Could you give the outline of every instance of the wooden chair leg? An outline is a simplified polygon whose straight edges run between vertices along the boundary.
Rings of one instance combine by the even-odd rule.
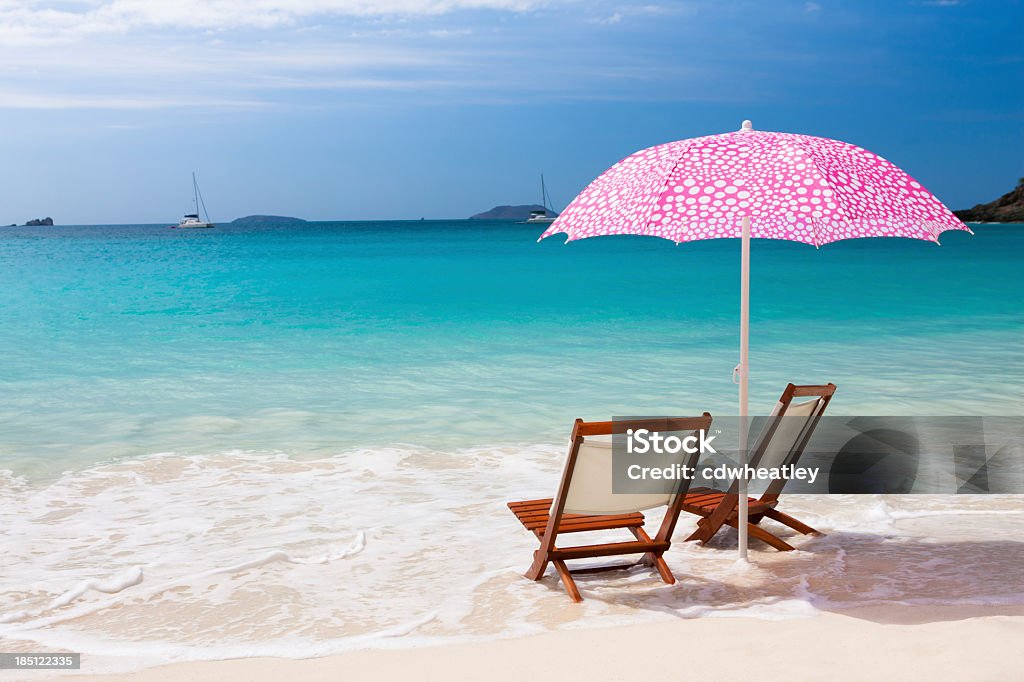
[[[711,522],[706,516],[698,520],[698,527],[684,541],[697,541],[703,544],[707,543],[717,532],[721,526],[713,527]]]
[[[660,554],[646,553],[641,560],[644,564],[655,567],[663,581],[667,584],[675,584],[676,580],[669,567]],[[644,542],[652,542],[652,540],[642,528],[639,527],[630,529],[637,539]]]
[[[534,561],[524,575],[529,579],[535,581],[541,580],[546,570],[548,562],[546,556],[539,550],[534,551]]]
[[[822,533],[792,517],[774,509],[764,511],[764,515],[789,527],[805,535],[822,535]]]
[[[697,541],[703,544],[707,542],[707,538],[705,538],[705,532],[701,527],[697,527],[684,541],[688,542],[691,541]]]
[[[795,548],[776,536],[765,530],[759,526],[747,523],[747,526],[749,535],[758,539],[766,543],[780,551],[793,551]],[[727,523],[730,527],[737,528],[737,522],[735,519],[731,519]]]
[[[552,562],[569,596],[573,601],[578,603],[584,601],[568,569],[563,560],[555,559]]]
[[[652,557],[653,564],[658,571],[658,572],[664,583],[671,585],[676,583],[674,576],[662,556],[648,555]]]

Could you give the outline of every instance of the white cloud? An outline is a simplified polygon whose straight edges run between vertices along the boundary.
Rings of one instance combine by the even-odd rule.
[[[816,2],[811,1],[804,3],[804,11],[809,14],[815,14],[820,13],[821,9],[821,5]]]
[[[470,29],[434,29],[426,32],[427,35],[437,38],[451,38],[472,35],[473,31]]]
[[[368,102],[409,100],[450,102],[452,97],[475,101],[498,95],[515,102],[531,96],[566,99],[583,97],[589,87],[600,87],[602,97],[618,97],[657,70],[661,53],[609,51],[598,42],[563,43],[551,40],[569,29],[601,33],[582,24],[655,23],[654,16],[678,16],[696,11],[692,3],[630,4],[622,0],[455,0],[184,0],[176,3],[135,0],[0,1],[0,109],[108,109],[112,110],[305,108],[322,109]],[[692,83],[698,76],[673,72],[667,78]],[[24,49],[25,42],[45,44],[45,49]]]
[[[269,103],[258,101],[230,99],[140,97],[34,93],[13,91],[9,92],[0,91],[0,109],[92,109],[145,110],[172,108],[215,109],[249,109],[266,107]]]
[[[250,109],[280,104],[286,91],[405,91],[458,86],[457,69],[464,56],[447,48],[455,38],[439,39],[423,32],[416,46],[410,38],[298,42],[285,37],[279,42],[229,40],[214,44],[205,40],[189,44],[121,38],[53,45],[44,50],[26,50],[0,45],[0,109],[105,109],[146,110],[184,108],[207,109]]]
[[[523,12],[558,4],[558,0],[97,0],[68,3],[27,0],[20,2],[0,2],[0,40],[7,44],[29,44],[48,43],[103,34],[126,34],[134,31],[168,29],[224,31],[238,29],[269,29],[296,25],[306,20],[336,17],[406,17],[439,16],[463,10],[493,10],[511,12]]]
[[[632,8],[632,11],[639,14],[658,15],[671,14],[693,10],[692,7],[688,6],[683,3],[678,3],[672,6],[653,4],[642,5],[637,7]]]
[[[282,101],[275,93],[287,90],[395,90],[449,88],[466,79],[458,64],[467,62],[466,50],[454,54],[450,47],[474,38],[465,10],[487,10],[516,14],[570,0],[173,0],[0,0],[0,109],[79,109],[250,108]]]
[[[625,20],[640,17],[675,15],[691,15],[695,13],[697,7],[691,2],[678,2],[670,5],[666,4],[623,4],[616,6],[611,14],[594,16],[587,18],[587,23],[599,25],[613,25],[621,23]]]
[[[623,15],[619,12],[615,12],[608,16],[589,19],[589,22],[600,25],[612,25],[620,23],[623,17]]]

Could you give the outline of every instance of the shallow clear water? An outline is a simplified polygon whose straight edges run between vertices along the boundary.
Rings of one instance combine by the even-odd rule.
[[[573,417],[597,419],[624,413],[731,413],[736,397],[730,374],[737,357],[738,242],[720,240],[683,245],[645,238],[603,238],[563,245],[557,238],[536,244],[537,227],[496,222],[333,223],[185,232],[158,226],[3,228],[0,236],[0,422],[0,458],[17,472],[40,476],[116,457],[163,452],[206,454],[239,449],[319,456],[358,446],[404,444],[433,447],[561,441]],[[1018,351],[1024,334],[1024,226],[979,226],[976,235],[946,233],[943,247],[902,239],[856,240],[817,249],[793,243],[754,241],[752,272],[752,405],[768,409],[787,380],[837,383],[836,412],[890,414],[1019,414],[1024,406],[1024,359]]]

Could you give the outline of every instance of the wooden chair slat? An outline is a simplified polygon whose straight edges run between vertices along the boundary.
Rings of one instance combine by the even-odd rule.
[[[691,506],[702,506],[708,503],[711,503],[716,505],[721,501],[725,494],[725,493],[718,491],[711,493],[704,493],[700,495],[687,495],[684,499],[684,504]]]
[[[559,528],[559,532],[576,532],[634,527],[643,525],[644,517],[642,513],[629,513],[625,514],[603,515],[563,514]],[[513,511],[525,528],[532,531],[545,529],[549,519],[549,513],[547,507],[541,511]]]
[[[546,507],[550,507],[553,498],[544,498],[546,499],[527,500],[523,501],[509,502],[508,505],[510,509],[526,508],[539,506]]]
[[[590,520],[584,519],[563,520],[558,529],[558,533],[594,531],[642,526],[645,519],[640,515],[624,515],[616,517],[594,517]],[[542,521],[536,521],[524,522],[524,526],[529,530],[544,529],[547,524],[546,520]]]
[[[557,548],[551,551],[551,557],[563,560],[653,552],[663,552],[669,548],[671,542],[654,540],[650,542],[633,541],[610,543],[573,547]]]

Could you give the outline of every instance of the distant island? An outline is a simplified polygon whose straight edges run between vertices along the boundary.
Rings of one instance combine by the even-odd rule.
[[[478,219],[517,220],[525,221],[529,216],[532,211],[545,211],[547,216],[556,217],[557,215],[541,205],[502,205],[496,206],[488,211],[473,215],[469,218],[472,220]]]
[[[979,204],[970,209],[957,210],[953,213],[964,222],[988,222],[1017,223],[1024,222],[1024,178],[1020,178],[1015,189],[1007,193],[995,200],[985,204]]]
[[[54,221],[50,216],[45,218],[38,219],[33,219],[26,222],[24,226],[54,226]]]
[[[308,222],[303,219],[294,217],[267,215],[251,215],[243,217],[237,218],[230,223],[234,225],[243,224],[299,224]]]

